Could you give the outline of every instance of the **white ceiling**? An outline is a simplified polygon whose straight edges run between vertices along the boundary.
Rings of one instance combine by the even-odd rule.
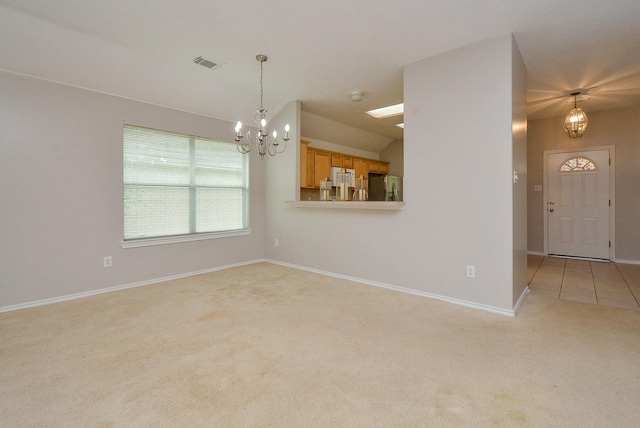
[[[640,104],[640,0],[481,0],[232,0],[0,0],[0,69],[227,120],[251,123],[259,101],[259,64],[255,59],[256,53],[270,56],[264,67],[264,105],[273,115],[290,100],[301,99],[303,110],[382,135],[390,139],[402,138],[402,130],[394,126],[402,118],[372,119],[363,111],[403,101],[402,66],[505,33],[513,33],[528,69],[528,113],[530,119],[565,115],[569,108],[567,94],[579,88],[590,99],[581,106],[588,112]],[[196,64],[192,60],[199,56],[224,63],[214,71]],[[365,99],[358,103],[351,101],[351,91],[362,90]]]

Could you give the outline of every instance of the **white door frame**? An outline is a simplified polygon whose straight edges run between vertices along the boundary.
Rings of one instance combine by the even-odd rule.
[[[544,158],[543,163],[543,207],[544,241],[544,255],[549,255],[548,228],[548,216],[547,212],[549,196],[548,195],[548,168],[549,156],[553,154],[565,153],[569,154],[573,153],[594,151],[601,150],[608,150],[610,162],[609,173],[609,195],[611,202],[609,214],[609,239],[611,243],[609,251],[609,260],[615,261],[615,145],[608,145],[606,146],[600,146],[573,148],[549,150],[545,150],[543,153]]]

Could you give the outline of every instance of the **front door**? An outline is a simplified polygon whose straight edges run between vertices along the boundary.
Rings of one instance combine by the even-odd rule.
[[[548,189],[547,210],[549,254],[554,255],[604,259],[609,260],[610,256],[609,218],[610,212],[609,177],[609,150],[594,150],[590,151],[550,154],[548,160]]]

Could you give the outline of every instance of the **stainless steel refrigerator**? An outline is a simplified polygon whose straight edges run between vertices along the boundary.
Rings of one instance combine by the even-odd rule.
[[[402,177],[381,174],[369,173],[368,188],[368,196],[370,201],[403,201]]]

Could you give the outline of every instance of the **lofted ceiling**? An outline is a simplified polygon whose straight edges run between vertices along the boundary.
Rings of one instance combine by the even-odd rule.
[[[394,125],[403,118],[372,119],[364,111],[403,101],[403,69],[404,65],[507,33],[513,33],[528,71],[528,114],[530,119],[565,115],[570,107],[568,94],[578,89],[589,99],[580,105],[588,112],[640,104],[640,2],[636,0],[538,0],[534,1],[516,0],[325,0],[319,1],[265,0],[0,0],[0,69],[227,120],[251,123],[260,98],[258,53],[270,57],[264,65],[264,105],[273,115],[290,100],[301,100],[304,111],[372,132],[390,140],[402,138],[402,130]],[[192,62],[199,55],[222,65],[212,70]],[[352,102],[351,91],[363,91],[363,101]]]

